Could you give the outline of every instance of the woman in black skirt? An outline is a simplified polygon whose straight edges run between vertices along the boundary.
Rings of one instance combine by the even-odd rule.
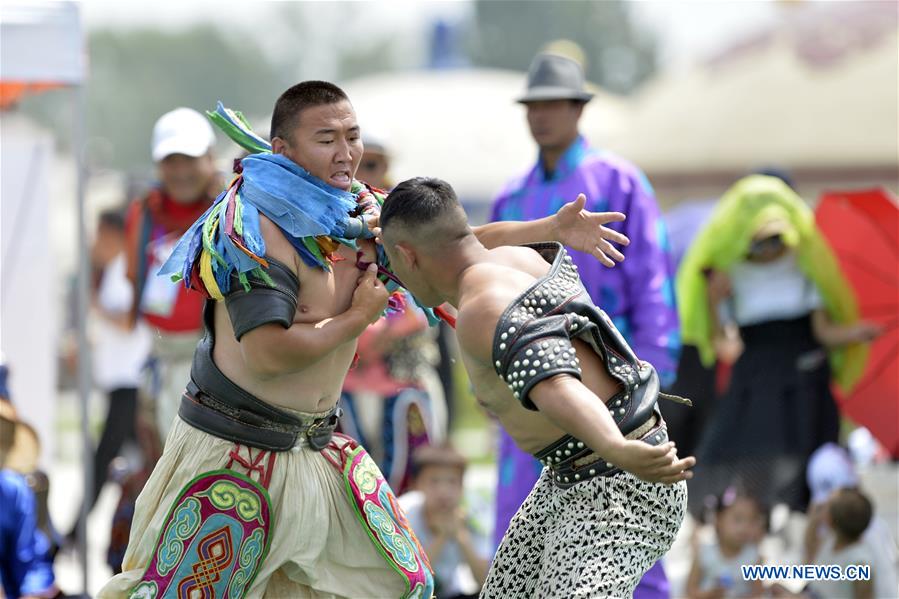
[[[804,475],[809,456],[821,444],[838,441],[839,414],[830,389],[832,373],[827,351],[868,341],[878,334],[877,326],[853,318],[854,302],[832,256],[815,227],[811,212],[787,186],[775,178],[755,176],[739,181],[723,199],[721,208],[697,240],[696,252],[686,258],[684,267],[693,273],[679,272],[678,288],[690,274],[701,277],[704,284],[691,288],[703,287],[707,337],[714,348],[742,346],[742,352],[734,364],[729,385],[700,441],[694,479],[691,483],[691,511],[698,515],[706,497],[735,484],[770,507],[782,502],[794,510],[804,511],[809,500]],[[697,328],[688,304],[684,321],[686,343]],[[731,235],[726,251],[714,246],[727,242],[708,239],[711,233]],[[835,365],[845,367],[838,357]]]

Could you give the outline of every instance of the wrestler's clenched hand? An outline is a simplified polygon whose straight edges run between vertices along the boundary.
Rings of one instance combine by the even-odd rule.
[[[617,466],[649,482],[671,484],[691,478],[693,473],[688,470],[695,465],[695,458],[691,457],[679,459],[673,441],[657,446],[653,446],[637,440],[627,440],[611,455],[607,455],[607,459]]]
[[[371,263],[360,277],[352,299],[352,307],[361,311],[369,323],[376,321],[386,308],[389,294],[385,286],[377,277],[377,267],[376,263]]]

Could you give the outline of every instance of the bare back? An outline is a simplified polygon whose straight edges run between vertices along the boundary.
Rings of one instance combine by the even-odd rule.
[[[353,359],[356,348],[356,340],[341,345],[317,361],[296,372],[269,378],[262,378],[254,374],[246,365],[241,344],[236,340],[226,307],[220,301],[215,307],[215,345],[212,359],[228,378],[260,399],[277,406],[305,412],[321,412],[334,406],[339,399],[344,379]],[[340,260],[334,263],[329,271],[307,266],[277,227],[264,217],[260,215],[260,227],[266,242],[268,255],[291,267],[300,280],[300,286],[294,323],[312,324],[321,322],[344,312],[349,308],[360,274],[355,253],[351,248],[340,246],[337,252]],[[367,261],[372,259],[373,246],[364,249]]]
[[[566,434],[538,411],[527,410],[513,396],[508,386],[496,373],[491,363],[493,335],[501,313],[538,279],[549,271],[551,265],[533,250],[521,247],[501,247],[490,251],[488,260],[471,267],[461,279],[458,323],[461,354],[479,402],[496,416],[510,435],[522,449],[534,454]],[[582,369],[582,383],[605,402],[620,388],[608,375],[599,358],[588,344],[576,339],[574,344]]]

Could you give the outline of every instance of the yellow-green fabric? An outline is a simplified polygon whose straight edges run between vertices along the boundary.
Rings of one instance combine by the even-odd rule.
[[[855,296],[830,247],[816,226],[813,212],[794,191],[778,178],[758,175],[752,175],[739,180],[723,195],[708,222],[700,232],[685,255],[677,274],[676,287],[683,344],[695,344],[706,367],[714,363],[713,331],[704,270],[709,268],[726,272],[735,264],[745,259],[754,234],[766,223],[777,220],[787,223],[782,239],[796,254],[801,271],[817,286],[828,315],[836,323],[851,323],[858,320],[859,313]],[[867,356],[867,347],[861,344],[853,345],[828,351],[834,379],[843,392],[848,392],[857,383],[863,372]]]

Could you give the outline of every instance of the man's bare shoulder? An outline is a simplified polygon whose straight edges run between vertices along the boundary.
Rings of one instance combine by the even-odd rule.
[[[498,321],[509,302],[502,290],[496,286],[490,285],[465,299],[459,307],[456,325],[456,332],[458,340],[463,350],[470,355],[484,362],[489,362],[491,358],[493,335]]]
[[[502,259],[509,259],[517,261],[534,262],[542,262],[542,259],[537,251],[529,247],[521,245],[507,245],[505,246],[500,246],[490,250],[491,254]]]
[[[505,310],[538,278],[544,274],[548,266],[536,252],[528,248],[507,246],[491,251],[492,260],[475,265],[465,276],[466,291],[460,304],[457,320],[457,335],[460,343],[467,352],[488,362],[492,360],[492,344],[497,323]]]
[[[295,274],[299,274],[300,269],[297,252],[279,227],[265,215],[261,214],[259,216],[260,231],[265,242],[267,255],[291,267]]]

